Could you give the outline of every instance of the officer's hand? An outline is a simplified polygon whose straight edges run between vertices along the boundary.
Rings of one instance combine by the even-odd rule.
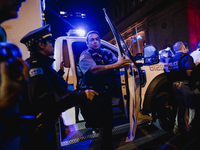
[[[60,64],[60,69],[64,71],[64,62],[63,60]]]
[[[128,58],[123,57],[119,60],[118,61],[117,63],[116,61],[117,68],[120,68],[129,67],[132,61]]]
[[[97,92],[93,90],[87,90],[89,89],[85,90],[86,95],[87,99],[92,100],[93,100],[94,96],[99,94]]]
[[[197,87],[194,91],[197,96],[200,96],[200,92]]]
[[[11,108],[19,99],[19,97],[24,87],[28,81],[29,79],[28,72],[29,68],[25,61],[24,61],[20,58],[15,58],[21,63],[22,69],[22,71],[20,75],[17,79],[13,79],[11,76],[12,70],[10,70],[10,68],[7,62],[1,62],[0,65],[0,75],[1,79],[0,88],[0,110],[6,110]]]

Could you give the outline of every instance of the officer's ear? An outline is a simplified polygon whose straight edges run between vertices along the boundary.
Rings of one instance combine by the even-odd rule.
[[[86,44],[89,49],[89,43],[90,42],[86,41]]]
[[[45,45],[46,47],[46,42],[42,41],[40,41],[39,40],[38,45],[40,49],[44,49]]]

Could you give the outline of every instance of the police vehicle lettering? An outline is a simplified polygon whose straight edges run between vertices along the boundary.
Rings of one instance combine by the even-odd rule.
[[[153,65],[149,66],[149,70],[152,71],[163,71],[164,69],[164,65],[162,64],[155,64],[157,65]]]
[[[168,63],[168,66],[170,70],[174,70],[179,68],[178,61],[179,60],[172,62]]]

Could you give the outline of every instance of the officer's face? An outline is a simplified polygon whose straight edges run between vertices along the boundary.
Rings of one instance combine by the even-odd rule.
[[[186,49],[186,53],[189,53],[189,49],[188,48],[184,48]]]
[[[88,43],[87,44],[88,48],[95,49],[99,49],[100,47],[100,39],[98,35],[99,34],[93,33],[89,35],[88,38]]]
[[[184,53],[188,53],[188,48],[187,50],[184,44],[182,48],[184,51]]]
[[[53,56],[54,54],[54,52],[53,43],[46,41],[46,43],[43,49],[43,54],[47,56]]]
[[[21,3],[27,0],[0,0],[0,23],[4,21],[12,18],[16,18],[18,15],[19,8],[21,7]]]

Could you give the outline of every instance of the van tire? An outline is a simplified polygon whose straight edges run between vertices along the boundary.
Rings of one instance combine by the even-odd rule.
[[[153,124],[160,129],[168,132],[172,132],[174,127],[175,119],[177,110],[177,106],[174,99],[172,98],[168,92],[159,92],[152,101],[151,106],[153,120]]]

